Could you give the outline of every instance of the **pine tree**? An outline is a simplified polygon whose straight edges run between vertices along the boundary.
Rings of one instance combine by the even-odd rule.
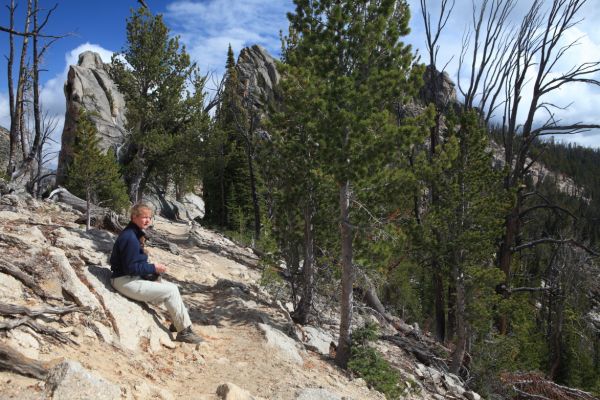
[[[189,186],[199,179],[200,168],[197,158],[201,151],[201,136],[208,127],[209,119],[203,108],[203,92],[204,80],[177,37],[171,38],[161,15],[153,16],[145,7],[133,12],[127,22],[127,43],[122,52],[112,57],[111,75],[124,95],[126,102],[127,129],[130,133],[128,144],[128,157],[126,161],[126,179],[131,199],[136,201],[148,183],[153,182],[166,191],[170,183]],[[195,92],[190,93],[187,85],[191,80]]]
[[[318,87],[315,100],[323,105],[317,114],[312,116],[319,150],[316,158],[325,175],[330,176],[337,188],[341,252],[339,262],[342,268],[341,324],[336,360],[339,365],[346,366],[350,353],[353,279],[353,238],[356,233],[352,220],[355,211],[354,194],[360,191],[361,181],[385,170],[400,147],[408,145],[410,141],[392,116],[391,109],[408,93],[414,93],[411,71],[413,54],[399,39],[408,33],[409,10],[405,1],[388,0],[370,1],[363,0],[347,1],[297,1],[295,13],[289,14],[290,32],[285,41],[284,55],[286,63],[296,68],[307,71]]]
[[[90,210],[93,204],[99,205],[104,204],[117,211],[122,211],[128,205],[126,188],[120,174],[119,167],[113,152],[109,151],[107,154],[103,154],[98,147],[97,129],[84,110],[80,109],[78,116],[78,121],[73,152],[73,161],[69,168],[66,183],[66,187],[76,195],[83,197],[86,201],[86,228],[90,230]]]
[[[255,165],[255,136],[256,124],[251,107],[246,103],[242,94],[232,48],[228,47],[223,93],[215,117],[215,121],[208,140],[209,156],[204,177],[204,188],[207,199],[206,206],[206,220],[223,228],[243,232],[248,228],[253,227],[254,239],[260,239],[260,207],[258,199],[259,174]]]

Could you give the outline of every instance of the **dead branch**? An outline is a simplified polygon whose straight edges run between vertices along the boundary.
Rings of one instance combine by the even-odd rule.
[[[570,216],[575,220],[577,220],[577,217],[572,213],[568,210],[560,206],[552,204],[546,204],[542,205],[536,205],[522,211],[519,216],[521,219],[529,213],[536,210],[541,209],[549,209],[561,211]]]
[[[35,282],[34,278],[24,272],[16,266],[5,260],[0,259],[0,272],[10,275],[21,282],[26,286],[32,290],[35,294],[44,299],[62,300],[49,295]]]
[[[506,373],[501,375],[501,380],[509,385],[519,394],[519,398],[528,399],[567,400],[593,400],[597,398],[591,394],[581,390],[563,386],[551,381],[536,373]]]
[[[36,35],[41,38],[45,38],[60,39],[65,37],[69,35],[48,35],[42,34],[37,31],[27,32],[20,32],[13,29],[7,28],[3,26],[0,26],[0,31],[23,37],[29,37],[36,36]]]
[[[427,366],[433,366],[443,371],[448,371],[448,368],[444,360],[431,352],[429,348],[418,341],[410,338],[397,335],[391,336],[385,335],[380,337],[380,339],[388,341],[401,348],[408,353],[413,355],[418,361]]]
[[[514,253],[524,249],[533,247],[537,245],[546,243],[559,244],[570,244],[580,248],[584,250],[590,254],[594,256],[600,256],[600,254],[584,245],[578,242],[574,238],[564,239],[543,238],[534,240],[524,244],[516,246],[511,249]]]
[[[533,292],[548,291],[553,289],[549,287],[520,287],[518,288],[510,288],[505,291],[509,294],[521,292]]]
[[[543,126],[539,128],[532,130],[531,134],[535,136],[541,136],[561,134],[572,134],[579,133],[587,131],[591,129],[596,129],[600,128],[600,125],[596,124],[571,124],[573,125],[553,126]]]
[[[22,306],[11,304],[0,303],[0,315],[26,315],[30,317],[33,317],[45,314],[56,315],[63,315],[68,314],[74,312],[82,312],[89,311],[89,307],[80,307],[76,305],[70,305],[63,307],[45,307],[38,309],[32,309]]]
[[[70,344],[79,345],[74,340],[55,329],[51,327],[40,324],[34,320],[29,317],[22,317],[24,318],[10,320],[2,323],[0,323],[0,330],[10,330],[23,325],[28,327],[34,330],[35,332],[46,335],[51,337],[57,341],[62,344]]]
[[[15,350],[0,342],[0,369],[8,370],[23,375],[28,376],[42,380],[46,377],[49,371],[48,370],[44,363],[27,357]]]

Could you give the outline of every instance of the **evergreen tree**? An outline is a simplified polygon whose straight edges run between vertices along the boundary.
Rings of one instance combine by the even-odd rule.
[[[295,68],[307,70],[318,83],[317,102],[323,102],[318,114],[310,116],[316,125],[315,142],[319,144],[318,164],[337,186],[341,254],[339,260],[342,270],[341,322],[336,362],[345,367],[350,354],[353,281],[353,241],[354,231],[351,211],[355,209],[352,195],[358,191],[362,180],[384,170],[400,146],[410,144],[389,111],[409,92],[414,92],[411,79],[412,53],[399,39],[408,33],[409,12],[407,2],[392,0],[368,1],[363,0],[347,1],[297,1],[295,13],[289,14],[290,32],[285,41],[284,57],[287,63]],[[303,109],[294,113],[304,113]]]
[[[257,126],[255,112],[244,96],[236,67],[232,47],[228,47],[223,93],[219,103],[210,137],[207,141],[210,151],[204,182],[205,193],[208,200],[206,204],[207,211],[206,216],[207,221],[220,225],[222,228],[244,232],[249,228],[253,228],[253,239],[260,239],[260,207],[258,196],[260,177],[255,164],[256,140],[254,136]]]
[[[242,144],[238,134],[239,128],[246,129],[242,126],[238,127],[245,120],[241,97],[239,91],[239,81],[235,67],[234,53],[229,45],[227,56],[223,93],[216,112],[215,119],[210,135],[207,141],[209,151],[204,178],[204,191],[206,199],[206,220],[225,229],[232,229],[239,228],[234,214],[248,211],[242,202],[248,199],[246,188],[247,180]]]
[[[292,316],[297,323],[306,324],[311,313],[314,290],[316,264],[319,260],[315,250],[316,242],[324,247],[324,238],[317,231],[328,230],[326,226],[336,226],[336,220],[330,216],[327,203],[332,203],[331,199],[327,199],[328,186],[333,186],[333,182],[325,176],[319,159],[318,126],[315,118],[325,106],[320,96],[319,80],[313,78],[309,70],[282,63],[277,66],[283,77],[278,89],[279,104],[277,112],[273,113],[268,129],[271,135],[269,145],[261,158],[267,162],[262,164],[271,194],[272,225],[281,250],[281,255],[294,278],[301,269],[302,275],[300,282],[300,301],[296,303]],[[292,279],[292,285],[297,286],[297,279]]]
[[[67,178],[66,187],[76,195],[86,199],[86,228],[90,230],[90,210],[93,204],[99,205],[104,204],[117,211],[122,211],[128,204],[126,188],[121,176],[114,152],[109,151],[107,155],[102,153],[98,147],[97,128],[81,108],[78,115],[78,121],[73,150],[73,161],[69,168]]]
[[[145,7],[133,12],[127,22],[127,44],[122,52],[112,57],[111,75],[125,97],[127,110],[128,152],[126,162],[126,179],[132,201],[138,199],[148,182],[156,184],[165,191],[171,183],[187,186],[199,179],[199,165],[196,159],[201,152],[201,135],[208,127],[209,120],[203,108],[203,91],[204,80],[184,48],[180,46],[178,37],[170,38],[169,31],[160,15],[152,16]],[[187,86],[191,81],[194,91],[190,93]]]

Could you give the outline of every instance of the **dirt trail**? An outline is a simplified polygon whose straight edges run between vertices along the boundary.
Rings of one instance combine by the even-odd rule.
[[[179,246],[181,252],[178,256],[159,249],[151,249],[151,261],[163,263],[170,267],[166,279],[178,284],[189,309],[194,329],[206,339],[204,344],[196,345],[176,343],[174,348],[162,348],[154,353],[146,346],[137,352],[127,351],[99,340],[97,336],[86,334],[82,327],[68,325],[69,317],[65,317],[63,330],[78,340],[79,346],[54,344],[35,334],[41,345],[38,358],[47,361],[65,359],[77,360],[86,368],[121,386],[123,398],[128,399],[217,399],[216,390],[220,384],[231,382],[244,389],[254,396],[265,399],[296,399],[300,390],[307,388],[322,388],[339,397],[358,400],[384,398],[381,394],[366,388],[362,380],[349,380],[345,372],[338,369],[329,358],[310,351],[301,352],[302,362],[298,364],[268,345],[257,324],[264,323],[284,330],[287,322],[285,313],[272,305],[268,297],[255,290],[245,292],[239,288],[214,286],[221,278],[255,287],[261,276],[257,269],[247,267],[213,252],[187,244],[190,225],[157,220],[155,228]],[[43,382],[0,370],[0,399],[39,399],[43,389]],[[154,308],[164,329],[169,325],[164,310]],[[65,215],[45,215],[46,220],[54,223],[62,218],[67,219]],[[205,235],[217,235],[206,230]],[[11,221],[13,225],[26,223]]]

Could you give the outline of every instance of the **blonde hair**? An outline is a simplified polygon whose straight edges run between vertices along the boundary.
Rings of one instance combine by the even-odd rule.
[[[130,217],[133,217],[141,215],[143,211],[150,211],[151,214],[153,214],[153,209],[148,204],[144,203],[136,203],[130,210]]]

